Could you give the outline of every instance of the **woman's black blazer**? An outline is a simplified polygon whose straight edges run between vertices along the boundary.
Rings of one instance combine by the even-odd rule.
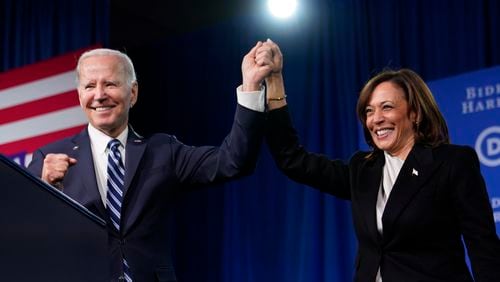
[[[376,202],[385,160],[382,152],[359,152],[353,155],[348,164],[306,151],[300,144],[286,107],[270,112],[268,118],[267,142],[278,167],[290,178],[341,198],[351,200],[354,225],[358,243],[354,281],[374,282],[379,267],[384,282],[433,281],[472,281],[472,275],[476,281],[500,281],[500,242],[495,230],[492,210],[475,151],[468,146],[442,145],[432,149],[416,144],[406,159],[394,185],[382,216],[383,236],[376,229]],[[466,264],[464,242],[471,261],[473,276],[469,271]]]

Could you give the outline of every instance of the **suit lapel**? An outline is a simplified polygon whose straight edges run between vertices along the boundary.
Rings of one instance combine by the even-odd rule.
[[[125,185],[123,193],[126,194],[136,173],[139,164],[141,160],[146,147],[146,143],[144,139],[136,133],[135,133],[131,127],[129,127],[129,135],[127,141],[126,153],[125,170]]]
[[[386,205],[382,218],[384,233],[384,235],[392,234],[392,228],[397,219],[435,170],[435,169],[439,164],[433,162],[433,158],[432,149],[417,145],[411,151],[403,165],[394,185]],[[391,236],[384,236],[385,239]]]
[[[381,239],[376,225],[376,206],[377,196],[380,186],[382,170],[385,160],[382,152],[375,152],[376,155],[374,160],[367,161],[363,166],[359,174],[364,177],[360,177],[360,197],[359,195],[360,212],[362,217],[365,221],[368,231],[372,238]]]
[[[72,169],[76,176],[78,176],[86,190],[88,196],[101,217],[107,221],[109,220],[109,215],[103,203],[98,189],[89,135],[87,129],[86,129],[72,139],[74,144],[72,153],[70,155],[78,160],[78,163]],[[127,192],[135,175],[146,146],[146,143],[143,138],[134,132],[130,126],[129,133],[127,139],[125,166],[125,171],[124,200],[122,207],[122,217],[124,214],[124,210],[126,207],[126,198]]]
[[[144,153],[147,144],[144,139],[133,131],[131,127],[129,127],[129,134],[127,140],[125,168],[125,176],[124,195],[121,214],[122,215],[121,222],[121,232],[125,234],[138,216],[140,209],[129,207],[131,199],[129,195],[135,191],[130,191],[131,185],[137,172],[138,167]],[[136,187],[132,189],[137,189],[140,187]],[[140,194],[140,191],[136,192]]]
[[[87,191],[89,197],[102,218],[107,218],[107,213],[103,204],[102,201],[97,184],[94,165],[91,148],[89,135],[88,134],[87,129],[85,129],[72,140],[74,144],[73,149],[71,156],[77,159],[78,163],[73,168],[75,175],[79,176],[83,185]]]

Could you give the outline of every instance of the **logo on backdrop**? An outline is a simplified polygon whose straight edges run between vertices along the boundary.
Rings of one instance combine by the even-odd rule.
[[[481,163],[481,169],[488,191],[498,234],[500,234],[500,177],[500,126],[499,122],[500,106],[500,66],[476,71],[431,82],[429,84],[448,124],[450,136],[454,143],[473,146]]]
[[[0,74],[0,152],[22,165],[26,166],[31,160],[33,151],[46,144],[75,134],[83,129],[87,122],[85,117],[80,107],[75,82],[75,68],[77,59],[84,49],[27,66],[5,72]]]
[[[491,201],[491,205],[494,210],[494,214],[494,219],[496,223],[500,223],[500,198],[492,198]],[[494,209],[499,209],[497,210]]]
[[[477,137],[475,145],[475,149],[478,154],[479,159],[483,165],[491,167],[495,167],[500,165],[500,126],[492,126],[483,130]]]
[[[466,95],[466,99],[462,103],[462,114],[468,114],[478,112],[488,111],[498,109],[500,109],[500,82],[495,84],[479,86],[470,86],[465,88]]]

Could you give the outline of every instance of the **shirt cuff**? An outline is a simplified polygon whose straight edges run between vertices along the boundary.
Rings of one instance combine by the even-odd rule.
[[[265,86],[261,86],[261,89],[258,91],[250,91],[248,92],[242,91],[242,86],[240,85],[237,89],[237,100],[240,105],[251,110],[253,110],[259,112],[264,112],[265,110]]]

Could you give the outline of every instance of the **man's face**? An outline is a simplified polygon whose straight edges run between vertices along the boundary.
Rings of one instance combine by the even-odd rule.
[[[130,107],[137,101],[138,88],[135,82],[131,85],[127,84],[127,79],[121,59],[119,57],[111,55],[102,55],[85,58],[81,63],[78,89],[80,104],[84,111],[89,122],[96,128],[111,137],[115,137],[121,133],[128,125],[128,115]]]

